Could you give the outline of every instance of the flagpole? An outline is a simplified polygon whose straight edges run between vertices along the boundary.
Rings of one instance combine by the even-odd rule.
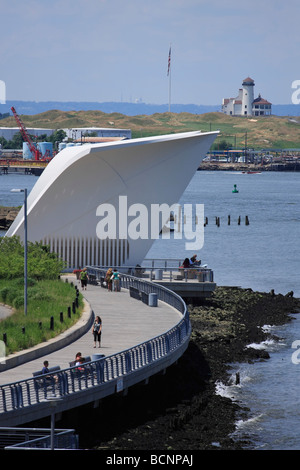
[[[168,63],[168,67],[169,85],[169,113],[171,109],[171,44],[169,50]]]
[[[171,110],[171,69],[170,67],[169,78],[169,113]]]

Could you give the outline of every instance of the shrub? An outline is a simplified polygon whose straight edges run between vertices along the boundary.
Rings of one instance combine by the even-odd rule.
[[[64,262],[55,254],[50,252],[49,247],[37,242],[36,243],[28,242],[28,254],[27,259],[28,279],[32,278],[33,280],[50,279],[57,279],[64,266]],[[0,278],[5,279],[12,279],[24,277],[24,247],[18,236],[0,238]]]
[[[2,302],[6,303],[9,290],[9,288],[7,287],[5,287],[0,290],[0,297],[2,301]]]
[[[24,304],[24,295],[20,295],[18,296],[14,299],[13,304],[14,308],[18,309],[22,307]]]

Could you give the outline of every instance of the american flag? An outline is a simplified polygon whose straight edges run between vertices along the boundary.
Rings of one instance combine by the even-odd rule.
[[[167,75],[169,75],[171,63],[171,46],[169,50],[168,63],[168,68]]]

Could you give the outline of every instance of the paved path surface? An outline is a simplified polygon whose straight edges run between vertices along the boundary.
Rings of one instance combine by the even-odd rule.
[[[91,330],[76,341],[70,345],[50,354],[46,357],[41,357],[9,370],[0,373],[0,385],[32,377],[32,372],[40,370],[45,359],[49,361],[49,367],[58,365],[63,369],[69,367],[69,362],[74,360],[76,353],[80,351],[83,356],[91,356],[97,353],[105,354],[107,356],[131,347],[167,331],[180,321],[181,314],[175,309],[164,303],[159,301],[157,307],[151,307],[129,296],[128,290],[124,289],[119,292],[111,292],[99,286],[88,285],[87,290],[82,292],[84,296],[91,306],[95,314],[100,316],[102,320],[102,337],[101,348],[95,348]],[[71,280],[76,283],[75,279]]]
[[[0,304],[0,320],[3,319],[8,316],[12,314],[13,310],[12,308],[3,304]]]

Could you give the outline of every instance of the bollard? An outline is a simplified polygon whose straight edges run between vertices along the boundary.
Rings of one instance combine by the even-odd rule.
[[[63,322],[63,312],[60,312],[60,322]]]
[[[25,327],[23,325],[22,330],[22,334],[25,334]]]
[[[228,225],[230,225],[230,215],[228,215]]]
[[[3,341],[5,344],[6,346],[7,344],[7,334],[5,333],[3,333]]]
[[[67,312],[68,318],[71,318],[71,308],[72,307],[68,306],[68,314]]]
[[[55,317],[51,316],[50,321],[50,330],[54,330],[54,318]]]
[[[75,306],[75,302],[73,302],[72,305],[72,311],[75,315],[76,310]]]
[[[78,295],[75,300],[76,309],[77,308],[79,307],[79,302]]]
[[[42,329],[42,322],[40,320],[38,324],[40,329]]]
[[[247,215],[246,214],[245,220],[245,224],[246,226],[249,225],[249,220]]]
[[[241,217],[239,215],[238,221],[238,225],[240,225],[241,219]]]

